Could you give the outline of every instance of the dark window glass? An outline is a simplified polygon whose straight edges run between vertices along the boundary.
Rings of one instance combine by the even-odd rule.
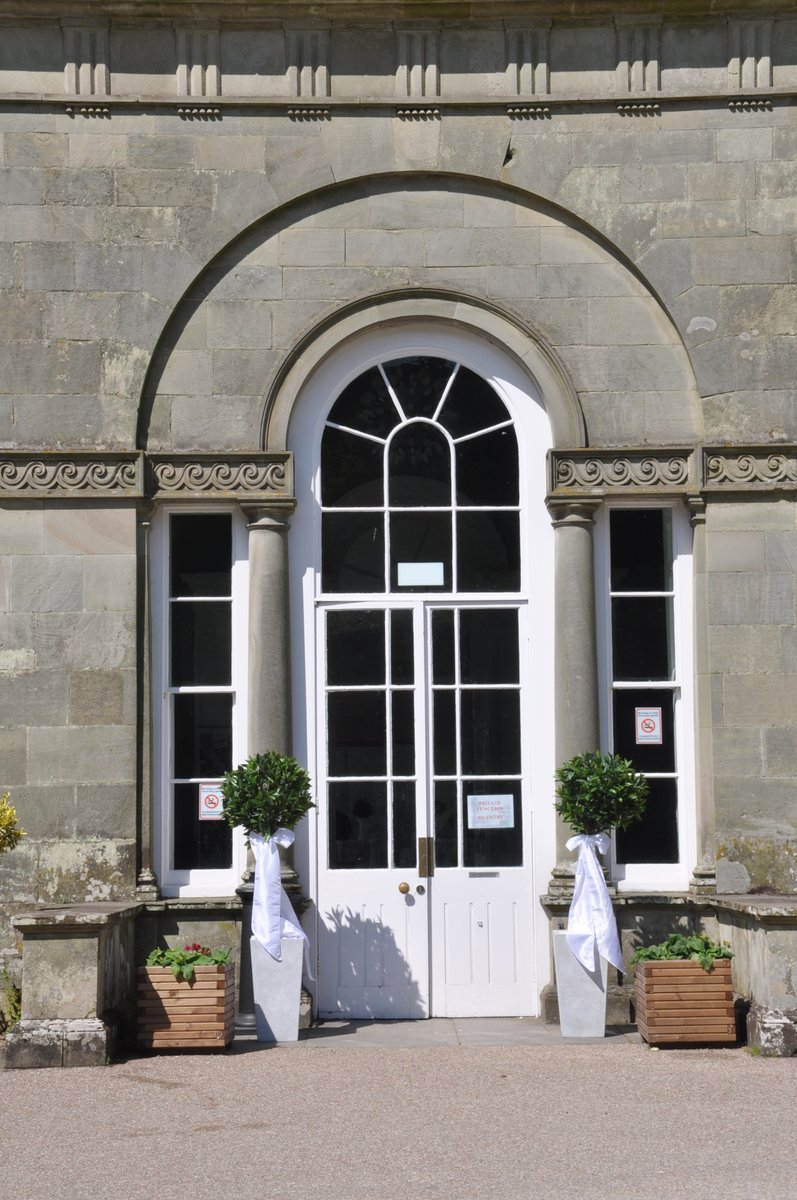
[[[612,614],[613,676],[615,681],[654,680],[666,680],[672,678],[671,623],[672,599],[663,597],[638,597],[620,598],[616,597],[611,600]]]
[[[392,514],[390,518],[391,560],[391,589],[395,591],[415,592],[433,590],[441,587],[445,590],[451,590],[451,514],[420,510],[415,513]],[[399,564],[443,564],[443,584],[422,582],[416,585],[399,585]]]
[[[231,593],[232,533],[231,516],[224,514],[181,514],[170,516],[171,547],[170,568],[170,595],[183,597],[198,596],[228,597]]]
[[[465,780],[463,784],[462,810],[463,814],[463,865],[467,867],[497,867],[522,865],[522,821],[520,781],[484,780],[475,781]],[[511,795],[513,799],[513,812],[514,826],[510,828],[468,828],[468,796]]]
[[[396,395],[407,418],[433,416],[454,369],[455,363],[440,358],[428,357],[407,357],[384,364],[385,373]]]
[[[375,507],[384,505],[384,445],[332,428],[326,428],[322,442],[321,469],[321,498],[323,506],[356,507]]]
[[[649,779],[650,790],[647,806],[642,819],[616,834],[616,860],[621,863],[674,863],[679,862],[677,815],[677,784],[675,779]]]
[[[519,660],[517,618],[517,609],[463,609],[460,613],[460,649],[461,679],[463,683],[519,683]]]
[[[333,693],[328,694],[328,749],[329,775],[334,776],[384,775],[387,770],[385,692],[368,690],[363,692]]]
[[[392,748],[393,758],[392,771],[395,776],[407,776],[415,774],[414,711],[413,693],[409,691],[401,691],[392,693]]]
[[[467,775],[514,774],[520,772],[520,720],[519,695],[515,690],[463,690],[460,697],[462,772]]]
[[[425,422],[414,422],[397,431],[390,444],[388,455],[389,487],[389,504],[393,507],[451,506],[451,451],[448,441],[439,429]]]
[[[458,444],[455,448],[457,502],[461,505],[498,506],[517,505],[519,501],[517,440],[513,428],[504,428]]]
[[[201,602],[183,601],[170,604],[171,628],[171,686],[222,686],[231,684],[231,606],[229,601],[217,602]]]
[[[468,369],[461,366],[451,387],[440,415],[440,422],[455,439],[501,423],[508,419],[509,413],[492,386]]]
[[[217,779],[232,768],[232,696],[228,694],[185,694],[174,696],[174,776],[181,779],[194,778]]]
[[[611,566],[611,591],[670,591],[672,587],[672,559],[671,514],[669,510],[649,509],[613,509],[610,514]]]
[[[453,684],[455,680],[455,658],[454,613],[451,609],[432,611],[432,665],[433,683],[438,684]]]
[[[229,869],[232,864],[232,831],[224,821],[200,821],[198,817],[199,802],[198,785],[194,784],[177,784],[174,788],[174,843],[173,864],[175,870],[204,869]]]
[[[327,513],[322,516],[322,587],[324,592],[383,592],[385,587],[384,576],[384,527],[382,514],[361,513],[345,514]]]
[[[517,513],[509,512],[461,512],[457,514],[458,589],[467,592],[490,591],[518,591],[520,586],[519,518]]]
[[[433,698],[433,751],[434,773],[438,775],[454,775],[457,771],[455,701],[455,691],[435,691]]]
[[[386,683],[384,611],[363,611],[327,612],[327,683],[332,686],[382,684]]]
[[[456,867],[458,863],[457,808],[457,784],[453,781],[441,781],[434,784],[435,808],[435,827],[434,838],[435,868]]]
[[[412,624],[412,612],[407,610],[392,610],[391,615],[391,681],[397,685],[414,683],[413,631]]]
[[[416,866],[417,858],[415,799],[415,784],[407,781],[393,783],[393,866],[398,867],[411,868]]]
[[[613,695],[615,752],[630,760],[642,772],[665,773],[676,771],[674,723],[674,691],[667,689],[617,689]],[[662,734],[662,743],[636,743],[636,708],[662,708],[661,728]]]
[[[374,367],[366,371],[345,388],[331,409],[328,419],[333,423],[386,439],[391,430],[399,423],[400,417],[395,405],[391,398],[378,368]]]
[[[330,783],[329,788],[330,867],[334,869],[376,869],[388,867],[388,855],[387,786],[384,782],[358,782]]]

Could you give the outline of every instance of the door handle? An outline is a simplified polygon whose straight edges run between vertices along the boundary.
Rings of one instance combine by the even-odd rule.
[[[418,873],[420,878],[431,878],[434,874],[434,839],[430,837],[418,837]]]

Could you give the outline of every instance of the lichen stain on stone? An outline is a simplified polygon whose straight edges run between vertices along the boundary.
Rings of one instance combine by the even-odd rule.
[[[123,899],[130,895],[134,887],[134,847],[129,843],[110,841],[99,841],[87,843],[40,843],[36,850],[36,865],[34,877],[35,902],[66,904],[103,900]]]
[[[797,892],[797,842],[767,838],[733,837],[718,844],[716,854],[718,860],[723,859],[743,865],[749,876],[749,892],[753,894],[791,894]]]

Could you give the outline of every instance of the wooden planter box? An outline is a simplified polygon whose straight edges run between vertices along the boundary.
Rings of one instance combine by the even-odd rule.
[[[177,980],[169,967],[141,967],[138,973],[138,1045],[143,1048],[192,1048],[207,1049],[224,1047],[230,1044],[234,1035],[235,1004],[233,964],[218,966],[198,966],[191,981]]]
[[[647,961],[636,964],[636,1013],[639,1032],[650,1045],[679,1044],[732,1044],[736,1042],[736,1032],[730,959],[717,959],[707,973],[697,961]]]

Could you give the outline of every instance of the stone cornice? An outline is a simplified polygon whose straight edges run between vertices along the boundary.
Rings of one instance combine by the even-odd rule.
[[[268,505],[293,500],[292,458],[290,454],[269,452],[214,454],[145,454],[141,452],[6,452],[0,454],[0,500],[58,499],[163,500],[225,499]]]
[[[709,492],[715,491],[730,492],[738,491],[755,492],[778,490],[797,491],[797,445],[767,446],[703,448],[703,489]]]
[[[702,447],[695,450],[662,448],[622,450],[599,449],[555,450],[549,454],[549,498],[559,499],[630,495],[663,494],[686,497],[740,493],[797,492],[797,444],[778,446]]]

